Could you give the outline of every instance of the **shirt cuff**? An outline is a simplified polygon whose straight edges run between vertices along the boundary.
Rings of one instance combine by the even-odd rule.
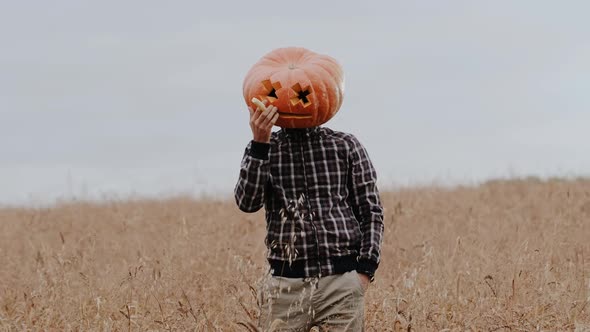
[[[366,258],[359,258],[357,267],[356,272],[366,274],[371,280],[372,281],[376,271],[378,267],[378,263]]]
[[[270,144],[260,142],[252,141],[249,153],[250,156],[257,159],[268,160],[269,158]]]

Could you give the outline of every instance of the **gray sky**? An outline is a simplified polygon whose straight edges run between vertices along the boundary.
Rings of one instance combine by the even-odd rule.
[[[276,47],[301,46],[339,59],[346,73],[345,101],[338,115],[325,126],[356,134],[366,146],[379,172],[381,187],[431,182],[471,183],[494,177],[529,175],[550,176],[590,175],[590,81],[590,3],[586,1],[376,1],[372,2],[298,1],[296,7],[282,2],[250,1],[53,1],[1,1],[0,11],[0,204],[40,203],[68,197],[125,197],[130,194],[153,196],[178,193],[210,193],[230,195],[237,177],[240,159],[251,134],[241,91],[243,77],[253,63]]]

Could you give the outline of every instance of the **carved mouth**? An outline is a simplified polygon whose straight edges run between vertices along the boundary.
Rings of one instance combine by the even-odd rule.
[[[308,113],[309,114],[296,114],[292,113],[278,112],[280,117],[280,118],[287,119],[299,119],[312,118],[312,115]]]

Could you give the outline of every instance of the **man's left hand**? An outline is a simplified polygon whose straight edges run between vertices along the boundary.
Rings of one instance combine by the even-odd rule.
[[[366,291],[368,288],[370,284],[370,279],[367,275],[362,273],[358,273],[358,276],[359,278],[364,291]]]

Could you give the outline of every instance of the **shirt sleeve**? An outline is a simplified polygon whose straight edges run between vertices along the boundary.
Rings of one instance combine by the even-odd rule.
[[[366,150],[359,141],[355,138],[353,142],[351,154],[351,183],[350,183],[353,199],[352,205],[355,216],[359,222],[362,235],[360,254],[358,258],[359,266],[357,270],[373,275],[379,265],[382,239],[384,226],[383,223],[383,209],[376,183],[377,179],[377,175],[375,170]]]
[[[269,159],[270,144],[251,141],[246,148],[241,164],[240,169],[239,178],[234,190],[235,200],[240,210],[247,212],[255,212],[261,209],[264,204],[264,194],[265,188],[268,182],[270,172]]]

